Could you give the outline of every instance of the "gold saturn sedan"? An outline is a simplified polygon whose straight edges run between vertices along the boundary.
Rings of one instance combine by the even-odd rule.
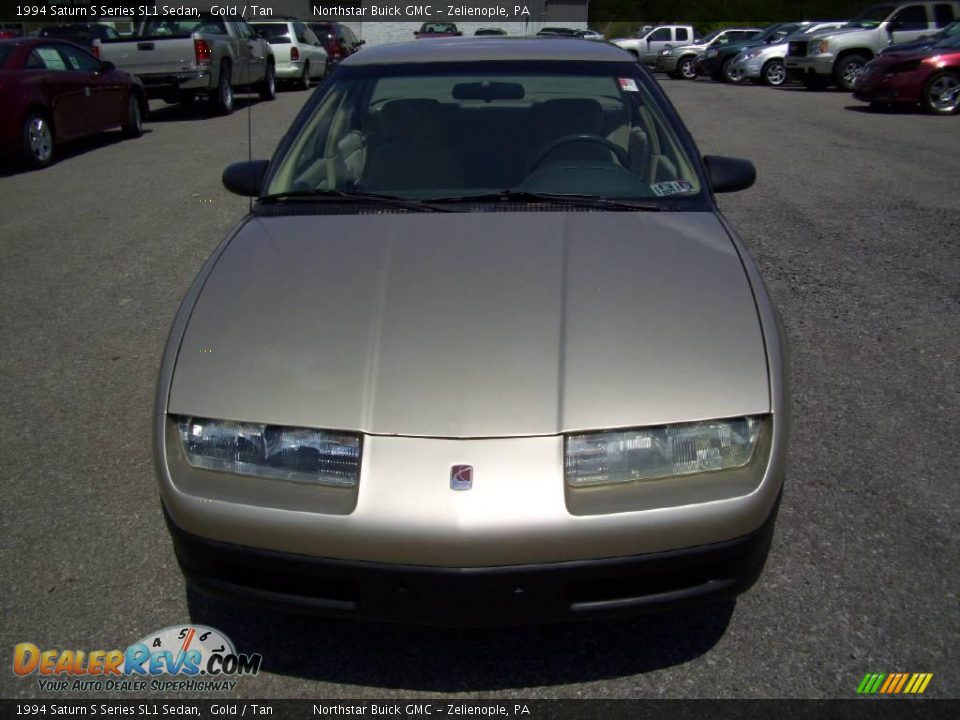
[[[180,564],[189,584],[198,590],[338,616],[437,624],[521,623],[609,616],[734,595],[753,584],[766,560],[781,492],[789,427],[786,338],[756,265],[715,204],[715,194],[750,187],[756,174],[748,161],[701,155],[676,112],[651,76],[625,52],[611,45],[558,39],[460,38],[374,47],[347,58],[306,103],[270,160],[236,163],[222,173],[225,187],[257,201],[212,254],[182,302],[163,359],[156,410],[155,453],[162,501]]]

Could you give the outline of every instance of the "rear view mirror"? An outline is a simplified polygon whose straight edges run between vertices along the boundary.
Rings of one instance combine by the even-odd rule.
[[[258,160],[233,163],[224,170],[222,176],[222,182],[225,188],[231,192],[246,197],[257,197],[260,193],[262,182],[269,164],[268,160]]]
[[[754,184],[756,177],[756,171],[754,165],[746,160],[721,156],[708,155],[703,158],[706,167],[711,188],[714,193],[734,192],[749,188]]]
[[[525,94],[524,86],[518,83],[485,81],[470,83],[459,83],[453,87],[453,98],[457,100],[483,100],[489,102],[493,100],[518,100],[523,98]]]

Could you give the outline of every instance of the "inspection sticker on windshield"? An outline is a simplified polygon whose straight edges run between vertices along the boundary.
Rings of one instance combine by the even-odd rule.
[[[622,90],[628,92],[640,92],[636,82],[633,78],[618,78],[618,82]]]
[[[691,182],[686,180],[680,180],[678,181],[670,181],[662,182],[651,185],[651,188],[657,196],[663,196],[686,193],[696,192]]]

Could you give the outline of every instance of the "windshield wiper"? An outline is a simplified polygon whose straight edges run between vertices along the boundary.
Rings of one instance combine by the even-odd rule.
[[[308,190],[284,192],[268,195],[259,198],[259,202],[271,203],[302,200],[311,201],[337,201],[358,202],[387,205],[422,212],[462,212],[458,209],[442,206],[438,206],[416,199],[408,199],[390,195],[363,192],[340,190]]]
[[[617,200],[585,194],[542,192],[536,192],[507,189],[499,192],[470,195],[435,198],[431,202],[435,205],[439,203],[496,202],[503,201],[542,202],[567,205],[571,204],[588,207],[600,207],[620,210],[639,211],[663,211],[662,207],[652,204]]]

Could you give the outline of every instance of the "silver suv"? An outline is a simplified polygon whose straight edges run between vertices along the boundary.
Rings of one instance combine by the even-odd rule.
[[[819,31],[843,27],[844,22],[834,22],[830,23],[817,23],[797,30],[779,43],[746,48],[732,61],[731,74],[748,79],[755,83],[778,87],[786,83],[787,79],[784,61],[790,40],[802,40]]]

